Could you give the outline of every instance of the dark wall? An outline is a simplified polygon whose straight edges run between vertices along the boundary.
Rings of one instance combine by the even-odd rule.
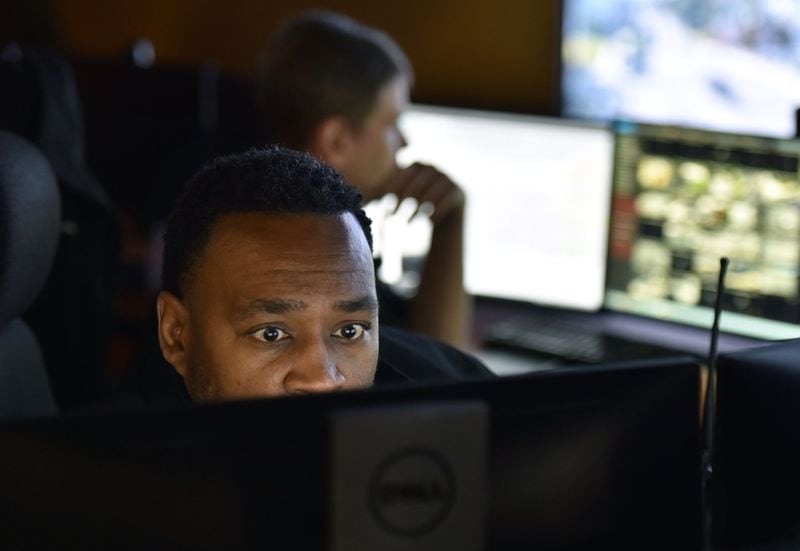
[[[213,58],[224,69],[244,75],[250,74],[261,44],[280,19],[301,9],[318,6],[336,10],[383,29],[393,36],[407,52],[415,68],[417,78],[413,100],[546,113],[557,109],[559,0],[505,0],[498,4],[481,0],[441,1],[419,0],[376,2],[369,0],[331,0],[314,2],[299,0],[254,1],[250,0],[140,0],[136,2],[109,2],[105,0],[60,0],[52,3],[52,22],[59,41],[69,53],[101,57],[114,55],[140,37],[148,37],[155,45],[159,62],[196,64]]]
[[[52,0],[0,0],[0,44],[12,41],[18,42],[33,46],[52,46],[55,39],[55,33],[53,17]]]

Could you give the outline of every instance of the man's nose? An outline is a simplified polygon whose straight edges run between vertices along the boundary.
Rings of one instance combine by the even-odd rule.
[[[291,369],[284,380],[286,391],[291,394],[331,392],[341,388],[345,382],[345,377],[338,369],[334,358],[325,342],[314,342],[306,345],[296,359]]]

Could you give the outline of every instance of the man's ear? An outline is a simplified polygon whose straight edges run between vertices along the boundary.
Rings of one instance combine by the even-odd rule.
[[[310,146],[310,153],[340,172],[349,165],[354,137],[352,126],[345,116],[329,116],[321,122],[314,130]]]
[[[187,351],[189,332],[188,333],[189,312],[182,302],[174,295],[166,291],[161,291],[157,298],[158,333],[160,346],[163,356],[183,378],[187,377]]]

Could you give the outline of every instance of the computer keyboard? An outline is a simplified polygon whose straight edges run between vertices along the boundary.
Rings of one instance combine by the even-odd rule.
[[[581,327],[559,321],[520,318],[516,318],[491,325],[483,333],[483,345],[512,348],[523,351],[549,355],[568,360],[590,363],[600,362],[604,359],[606,348],[603,335],[589,331]]]
[[[674,355],[679,352],[667,348],[610,335],[597,330],[548,316],[522,316],[494,323],[486,328],[482,335],[484,346],[507,348],[538,356],[553,357],[569,362],[582,363],[596,363],[606,361],[634,359],[648,357]]]

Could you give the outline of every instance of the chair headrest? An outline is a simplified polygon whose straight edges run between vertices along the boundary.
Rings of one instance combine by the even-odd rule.
[[[44,156],[35,146],[15,134],[0,129],[0,326],[23,313],[38,295],[47,279],[53,262],[60,234],[61,219],[60,198],[54,173]]]

